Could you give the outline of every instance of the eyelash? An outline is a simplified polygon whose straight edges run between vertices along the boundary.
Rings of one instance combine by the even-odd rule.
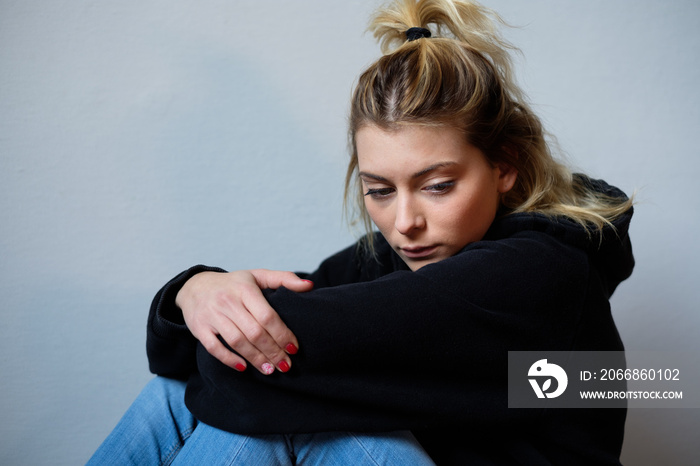
[[[441,195],[445,194],[455,185],[455,181],[447,181],[449,182],[444,182],[432,185],[425,188],[431,190],[431,193],[437,195]]]
[[[386,197],[392,193],[393,192],[392,188],[379,188],[377,189],[369,189],[365,194],[365,196],[370,196],[375,199],[381,199]]]
[[[448,193],[455,184],[454,180],[448,182],[444,182],[428,186],[422,189],[429,191],[428,192],[433,195],[440,196]],[[394,188],[378,188],[374,189],[370,189],[363,195],[370,196],[375,199],[383,199],[387,197],[394,192]]]

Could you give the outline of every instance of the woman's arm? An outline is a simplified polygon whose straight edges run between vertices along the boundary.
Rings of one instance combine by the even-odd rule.
[[[556,244],[556,240],[517,239],[476,244],[457,256],[412,272],[396,271],[376,280],[299,293],[282,289],[265,293],[268,300],[299,339],[301,348],[291,372],[267,377],[251,372],[235,373],[200,348],[197,361],[199,373],[191,379],[187,399],[190,410],[204,422],[226,430],[245,433],[304,432],[344,429],[363,430],[423,429],[492,424],[509,421],[523,413],[507,409],[507,354],[509,350],[569,350],[576,340],[594,346],[597,335],[577,335],[578,324],[586,305],[587,287],[591,286],[586,254],[578,249]],[[607,326],[615,330],[607,308],[601,307],[589,311],[608,316]],[[596,348],[617,349],[613,338]],[[607,328],[597,330],[602,335],[612,335]]]
[[[148,324],[148,353],[151,370],[159,375],[184,377],[195,370],[194,351],[197,339],[222,363],[237,370],[245,370],[245,358],[263,373],[269,373],[271,368],[265,364],[280,368],[280,363],[285,362],[287,371],[292,364],[286,353],[294,354],[299,348],[299,342],[264,297],[261,290],[283,287],[296,292],[370,280],[394,270],[398,265],[399,258],[393,257],[388,244],[378,248],[378,260],[367,263],[359,257],[361,253],[357,246],[352,246],[326,259],[314,273],[308,274],[263,270],[241,271],[226,273],[223,269],[201,266],[195,266],[174,278],[158,292],[152,303]],[[229,349],[234,348],[238,355]]]
[[[187,270],[178,275],[171,280],[157,292],[151,304],[147,325],[147,353],[150,371],[158,375],[185,380],[196,370],[195,354],[197,341],[185,324],[181,311],[175,304],[176,296],[184,284],[196,274],[208,271],[224,272],[223,269],[198,265]]]
[[[262,372],[269,375],[277,366],[285,372],[292,366],[286,353],[295,354],[299,344],[296,338],[268,303],[262,293],[262,289],[275,289],[283,286],[298,293],[313,289],[313,283],[290,272],[265,270],[261,269],[226,273],[223,269],[201,266],[195,266],[174,278],[157,293],[152,303],[148,323],[147,350],[151,371],[160,375],[184,378],[195,369],[194,353],[197,340],[224,364],[238,371],[246,370],[246,359]],[[229,349],[234,347],[238,354]]]
[[[226,365],[239,371],[246,370],[246,360],[263,373],[269,375],[277,368],[286,373],[292,365],[288,354],[296,354],[300,343],[263,296],[262,290],[284,287],[295,292],[304,292],[313,289],[313,283],[290,272],[257,269],[226,273],[205,272],[195,275],[186,282],[175,297],[175,304],[182,312],[185,324],[190,331],[212,355]]]

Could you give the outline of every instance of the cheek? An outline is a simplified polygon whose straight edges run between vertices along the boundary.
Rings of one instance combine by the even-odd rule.
[[[371,202],[365,202],[365,208],[371,219],[379,229],[383,233],[385,230],[388,216],[387,209],[382,209],[377,206]]]
[[[458,238],[465,243],[476,241],[480,240],[489,228],[495,217],[498,207],[498,196],[474,196],[469,201],[452,206],[453,208],[447,211],[445,216],[443,225],[451,231],[451,236]]]

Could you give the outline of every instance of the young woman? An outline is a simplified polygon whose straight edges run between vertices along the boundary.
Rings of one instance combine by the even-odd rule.
[[[449,0],[397,0],[376,14],[370,26],[386,53],[361,75],[352,99],[350,122],[351,157],[346,180],[346,199],[356,198],[361,220],[380,229],[328,259],[312,275],[260,270],[230,272],[198,265],[175,278],[155,295],[148,321],[148,352],[151,370],[157,375],[92,460],[99,463],[117,452],[123,459],[135,451],[144,463],[203,462],[274,464],[362,464],[362,460],[393,464],[619,464],[625,410],[516,410],[507,408],[507,351],[619,351],[623,348],[607,302],[617,285],[631,274],[634,263],[627,231],[633,207],[623,192],[603,182],[572,174],[551,156],[541,125],[511,78],[507,44],[498,35],[493,14],[476,4]]]

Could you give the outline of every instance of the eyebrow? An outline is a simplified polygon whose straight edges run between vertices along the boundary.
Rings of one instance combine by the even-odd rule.
[[[421,177],[431,172],[441,168],[448,167],[454,165],[458,163],[449,161],[447,162],[440,162],[429,166],[415,173],[411,177],[412,179],[416,179]],[[379,175],[372,174],[367,172],[362,171],[357,174],[363,178],[368,178],[373,179],[379,181],[388,181],[387,179]]]

